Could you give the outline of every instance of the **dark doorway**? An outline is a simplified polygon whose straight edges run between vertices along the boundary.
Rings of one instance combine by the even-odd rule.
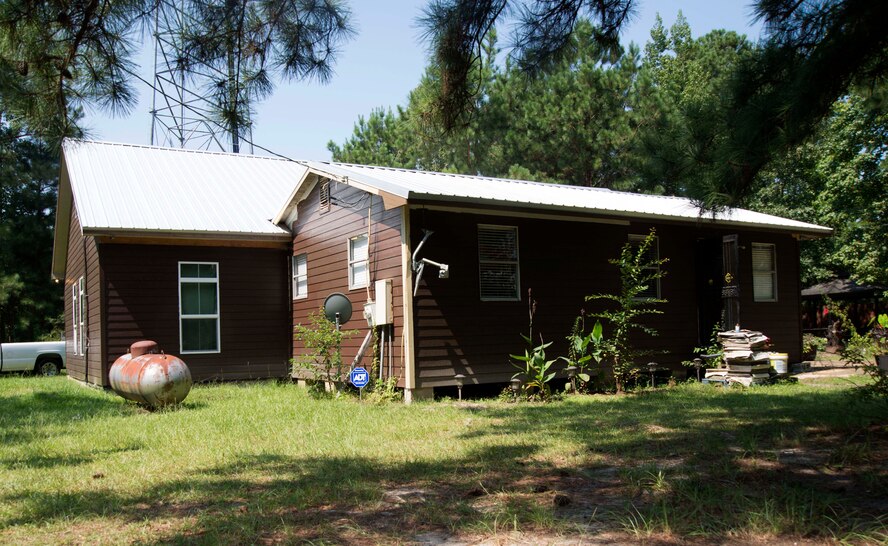
[[[723,266],[722,253],[722,241],[720,237],[697,239],[695,253],[698,320],[698,346],[705,346],[710,339],[713,327],[716,323],[721,324],[722,320],[722,270]]]

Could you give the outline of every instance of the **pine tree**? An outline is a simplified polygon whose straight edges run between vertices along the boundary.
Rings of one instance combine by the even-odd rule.
[[[55,154],[49,146],[25,135],[23,130],[13,128],[3,119],[0,125],[0,341],[31,341],[60,333],[61,326],[62,296],[59,286],[51,281],[49,272],[52,253],[52,234],[57,188],[58,164]]]

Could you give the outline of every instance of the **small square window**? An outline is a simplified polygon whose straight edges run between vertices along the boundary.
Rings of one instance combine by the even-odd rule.
[[[349,239],[348,257],[349,277],[349,289],[363,288],[369,285],[369,269],[368,265],[369,257],[369,251],[368,238],[366,233]]]
[[[307,297],[308,293],[307,266],[307,254],[303,253],[292,257],[292,289],[293,299],[302,299]]]

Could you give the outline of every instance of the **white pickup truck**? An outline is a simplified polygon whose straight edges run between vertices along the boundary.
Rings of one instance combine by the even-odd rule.
[[[46,375],[57,375],[61,369],[65,367],[65,341],[56,342],[38,342],[6,343],[0,344],[0,372],[25,371]]]

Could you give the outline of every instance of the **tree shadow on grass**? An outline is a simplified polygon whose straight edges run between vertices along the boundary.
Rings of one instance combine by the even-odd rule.
[[[232,464],[204,469],[182,479],[161,484],[149,491],[131,496],[104,489],[66,494],[21,491],[0,500],[22,508],[2,526],[45,524],[57,518],[96,526],[95,519],[110,517],[114,526],[135,526],[152,539],[134,542],[138,544],[160,544],[190,542],[239,544],[271,541],[341,543],[399,543],[427,530],[449,531],[483,523],[489,515],[472,506],[477,497],[496,494],[514,482],[513,472],[538,450],[534,445],[494,445],[469,453],[466,457],[435,462],[414,461],[386,465],[362,456],[297,458],[275,455],[242,456]],[[521,511],[519,500],[509,509]]]
[[[764,389],[698,391],[663,390],[632,396],[577,399],[555,404],[490,407],[482,412],[494,424],[472,434],[500,435],[547,427],[547,435],[582,443],[597,462],[585,471],[594,476],[597,467],[617,467],[634,507],[628,526],[646,532],[651,529],[670,530],[684,536],[694,534],[727,537],[747,532],[840,537],[864,531],[888,540],[888,468],[883,464],[888,456],[888,414],[884,400],[865,401],[840,391],[791,390],[783,394]]]
[[[0,459],[0,469],[16,470],[25,468],[40,469],[47,469],[62,466],[73,467],[87,464],[112,455],[129,451],[136,451],[142,448],[140,445],[132,445],[114,449],[98,450],[92,450],[87,453],[75,455],[68,454],[62,455],[54,455],[48,456],[31,454],[26,457]]]
[[[66,390],[40,390],[18,394],[0,395],[0,439],[4,444],[23,443],[31,440],[36,437],[44,437],[51,434],[50,429],[79,421],[103,418],[116,415],[126,415],[135,411],[110,394],[102,391],[75,386]]]

